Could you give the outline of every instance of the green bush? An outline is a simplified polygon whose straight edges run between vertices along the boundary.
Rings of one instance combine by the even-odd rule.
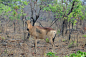
[[[86,35],[83,35],[83,37],[86,37]]]
[[[71,54],[68,56],[65,57],[86,57],[86,52],[77,51],[75,55],[75,53]]]
[[[86,57],[86,52],[77,51],[75,55],[75,53],[73,53],[68,56],[66,54],[66,57]],[[49,57],[59,57],[54,55],[57,53],[50,52],[49,51],[46,55]]]
[[[46,42],[49,43],[49,39],[47,38],[46,37]]]
[[[56,54],[56,53],[50,52],[46,54],[48,57],[59,57],[54,55]]]

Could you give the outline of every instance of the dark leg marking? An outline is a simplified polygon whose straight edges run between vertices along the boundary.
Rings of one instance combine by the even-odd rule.
[[[53,39],[52,38],[53,42],[54,42],[56,35],[56,33]]]
[[[27,40],[28,38],[29,40],[30,35],[28,32]]]

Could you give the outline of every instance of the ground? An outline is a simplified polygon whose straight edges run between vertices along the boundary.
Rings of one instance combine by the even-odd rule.
[[[10,30],[11,31],[8,36],[4,35],[6,34],[0,33],[0,57],[41,57],[46,57],[46,53],[51,52],[52,48],[51,44],[49,43],[45,43],[47,42],[42,39],[38,39],[37,44],[38,42],[37,49],[37,55],[35,56],[34,51],[34,39],[35,38],[31,37],[28,39],[24,40],[23,35],[24,35],[22,29],[21,32],[18,32],[18,31],[14,33],[13,32],[12,27],[6,29],[9,31]],[[86,34],[79,34],[77,38],[76,34],[75,36],[76,32],[74,35],[73,33],[70,41],[68,41],[68,35],[63,36],[59,36],[58,38],[58,35],[55,39],[55,48],[54,52],[56,53],[56,56],[61,57],[63,57],[72,53],[75,53],[79,50],[83,52],[86,52],[86,37],[84,37],[82,36]],[[77,40],[78,38],[78,42]]]

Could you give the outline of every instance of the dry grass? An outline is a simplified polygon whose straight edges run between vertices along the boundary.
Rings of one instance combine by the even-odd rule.
[[[32,38],[26,40],[28,41],[24,41],[23,38],[23,33],[21,28],[21,33],[18,33],[14,34],[14,38],[12,37],[8,37],[6,38],[4,37],[6,35],[4,34],[0,34],[1,36],[0,37],[0,56],[3,57],[13,57],[11,56],[16,57],[35,57],[35,55],[34,53],[33,55],[34,49],[34,45],[33,47],[34,43],[33,45],[34,39]],[[77,42],[77,36],[73,33],[70,41],[69,42],[68,44],[68,35],[66,35],[62,37],[63,36],[57,37],[55,39],[55,52],[57,53],[56,56],[60,57],[64,57],[65,55],[69,55],[69,54],[77,52],[79,50],[84,51],[82,52],[86,52],[86,37],[81,37],[85,34],[79,34],[78,39],[78,43]],[[52,47],[51,44],[46,43],[44,40],[38,40],[37,51],[38,49],[37,56],[36,57],[46,57],[46,55],[45,54],[51,51]],[[8,30],[10,30],[9,36],[13,36],[12,33],[14,33],[10,31],[13,29],[8,27],[7,31]],[[69,46],[71,42],[75,42],[71,45],[70,49]],[[4,39],[4,41],[1,37],[3,37],[6,39]],[[74,38],[75,36],[75,40]],[[77,47],[77,43],[78,45]],[[47,25],[47,22],[46,23]],[[19,37],[20,36],[22,37]]]

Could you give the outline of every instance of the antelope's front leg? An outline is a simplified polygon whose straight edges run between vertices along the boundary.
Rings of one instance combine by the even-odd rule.
[[[31,38],[30,37],[30,34],[28,33],[27,39]]]
[[[35,54],[37,51],[37,39],[35,37]]]

